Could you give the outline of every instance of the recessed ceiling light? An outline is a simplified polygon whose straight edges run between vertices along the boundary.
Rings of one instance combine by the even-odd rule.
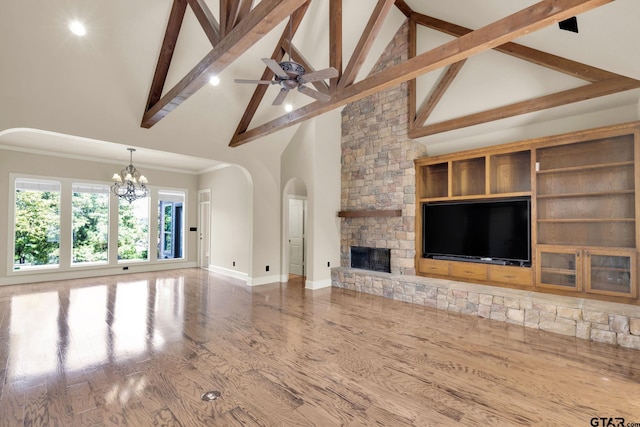
[[[84,36],[86,33],[86,28],[83,23],[80,22],[76,20],[77,21],[72,21],[69,26],[70,30],[76,35],[80,36]]]
[[[289,103],[288,103],[284,105],[284,108],[286,112],[291,112],[293,109],[293,105]]]
[[[219,85],[220,81],[219,77],[214,75],[210,78],[209,83],[214,86],[215,86]]]

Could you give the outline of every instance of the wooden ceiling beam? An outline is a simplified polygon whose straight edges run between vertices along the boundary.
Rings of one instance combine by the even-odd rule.
[[[344,88],[354,82],[381,28],[383,23],[394,3],[394,0],[378,0],[376,5],[364,30],[344,71],[338,83],[338,89]]]
[[[404,0],[396,0],[395,3],[396,7],[407,17],[411,17],[413,10],[408,6]]]
[[[247,17],[234,28],[184,77],[157,102],[147,108],[140,126],[147,128],[151,127],[207,83],[210,74],[218,74],[278,24],[303,4],[306,0],[262,0],[247,16]]]
[[[186,10],[187,0],[174,0],[165,32],[156,67],[152,81],[149,93],[145,111],[149,109],[160,100],[171,62],[180,30]]]
[[[229,8],[228,3],[233,0],[219,0],[219,15],[220,34],[223,39],[226,35],[227,31],[227,25],[228,19],[227,12]]]
[[[241,0],[236,19],[236,24],[242,21],[247,15],[250,11],[252,7],[253,3],[253,0]]]
[[[414,126],[422,126],[431,114],[435,108],[462,68],[466,61],[466,59],[449,65],[429,97],[426,100],[416,115]]]
[[[429,51],[409,59],[403,63],[391,67],[344,88],[333,95],[332,100],[326,103],[315,102],[255,128],[235,135],[229,145],[235,147],[314,117],[338,107],[415,78],[420,75],[465,59],[472,55],[494,48],[523,35],[540,29],[557,22],[610,2],[614,0],[543,0],[531,6]]]
[[[330,79],[330,89],[332,93],[336,91],[340,79],[342,75],[342,63],[343,59],[342,52],[342,45],[343,41],[342,36],[342,0],[330,0],[329,8],[329,60],[330,66],[338,70],[338,77]]]
[[[229,30],[233,28],[236,24],[237,20],[237,16],[240,5],[240,0],[227,0],[227,6],[228,8],[226,12],[227,18],[227,29]]]
[[[268,88],[268,85],[257,85],[251,98],[236,129],[234,135],[241,134],[247,130]],[[305,3],[292,13],[290,17],[291,23],[291,38],[296,33],[304,16],[310,5],[310,0],[307,0]],[[289,24],[283,31],[279,41],[271,57],[279,63],[283,58],[286,52],[282,48],[283,42],[289,38]],[[273,78],[273,72],[266,66],[260,80],[269,80]]]
[[[574,77],[591,82],[606,80],[617,77],[614,73],[561,57],[542,51],[511,42],[493,48],[497,51]],[[424,26],[455,37],[460,37],[472,32],[473,30],[435,18],[417,13],[413,13],[411,16],[417,23]]]
[[[640,88],[640,81],[624,77],[620,77],[598,82],[548,95],[477,113],[409,130],[409,138],[417,138],[448,131],[533,112],[608,95],[632,89]]]
[[[409,129],[414,128],[417,106],[417,84],[416,79],[412,79],[407,82],[408,92],[408,105],[409,109],[408,116],[408,125]],[[408,58],[410,59],[416,56],[417,52],[417,22],[409,17],[408,22]]]
[[[188,0],[189,5],[204,31],[212,46],[217,45],[220,39],[220,30],[218,22],[205,2],[205,0]]]

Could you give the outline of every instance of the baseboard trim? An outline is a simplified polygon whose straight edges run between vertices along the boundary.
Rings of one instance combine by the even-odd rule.
[[[248,280],[248,274],[240,271],[230,269],[223,267],[213,265],[209,265],[208,270],[213,272],[219,274],[230,277],[245,281],[246,283]]]
[[[10,276],[0,278],[0,286],[18,285],[63,280],[78,279],[104,276],[119,275],[189,268],[197,268],[197,262],[176,262],[162,261],[153,264],[145,263],[138,263],[134,262],[121,264],[116,266],[109,266],[94,268],[84,268],[80,267],[62,271],[40,270],[36,272],[22,272],[13,274]],[[123,267],[129,268],[123,271]]]
[[[274,283],[280,283],[281,281],[281,276],[279,275],[271,275],[273,276],[253,277],[249,277],[247,280],[247,285],[250,286],[257,286]]]
[[[331,279],[326,279],[324,280],[314,281],[306,280],[305,284],[305,288],[314,290],[331,287],[332,283]]]

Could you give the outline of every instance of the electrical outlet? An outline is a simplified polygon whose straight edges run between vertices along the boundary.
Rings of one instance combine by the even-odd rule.
[[[266,266],[266,270],[268,273],[269,269],[269,265]]]
[[[330,262],[327,262],[327,267],[330,267]]]
[[[126,270],[130,269],[129,268],[128,266],[125,266],[121,269]]]
[[[236,264],[236,263],[234,260],[232,265],[235,266]]]

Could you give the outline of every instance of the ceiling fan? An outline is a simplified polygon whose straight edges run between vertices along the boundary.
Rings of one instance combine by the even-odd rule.
[[[338,71],[332,67],[306,74],[305,68],[300,64],[291,60],[285,61],[279,63],[273,59],[269,58],[263,58],[262,61],[272,70],[275,75],[273,80],[255,80],[235,79],[235,83],[264,84],[279,84],[281,88],[272,105],[276,106],[282,104],[288,94],[289,90],[297,88],[298,91],[319,101],[324,102],[330,101],[330,96],[326,94],[307,87],[305,84],[338,76]]]

